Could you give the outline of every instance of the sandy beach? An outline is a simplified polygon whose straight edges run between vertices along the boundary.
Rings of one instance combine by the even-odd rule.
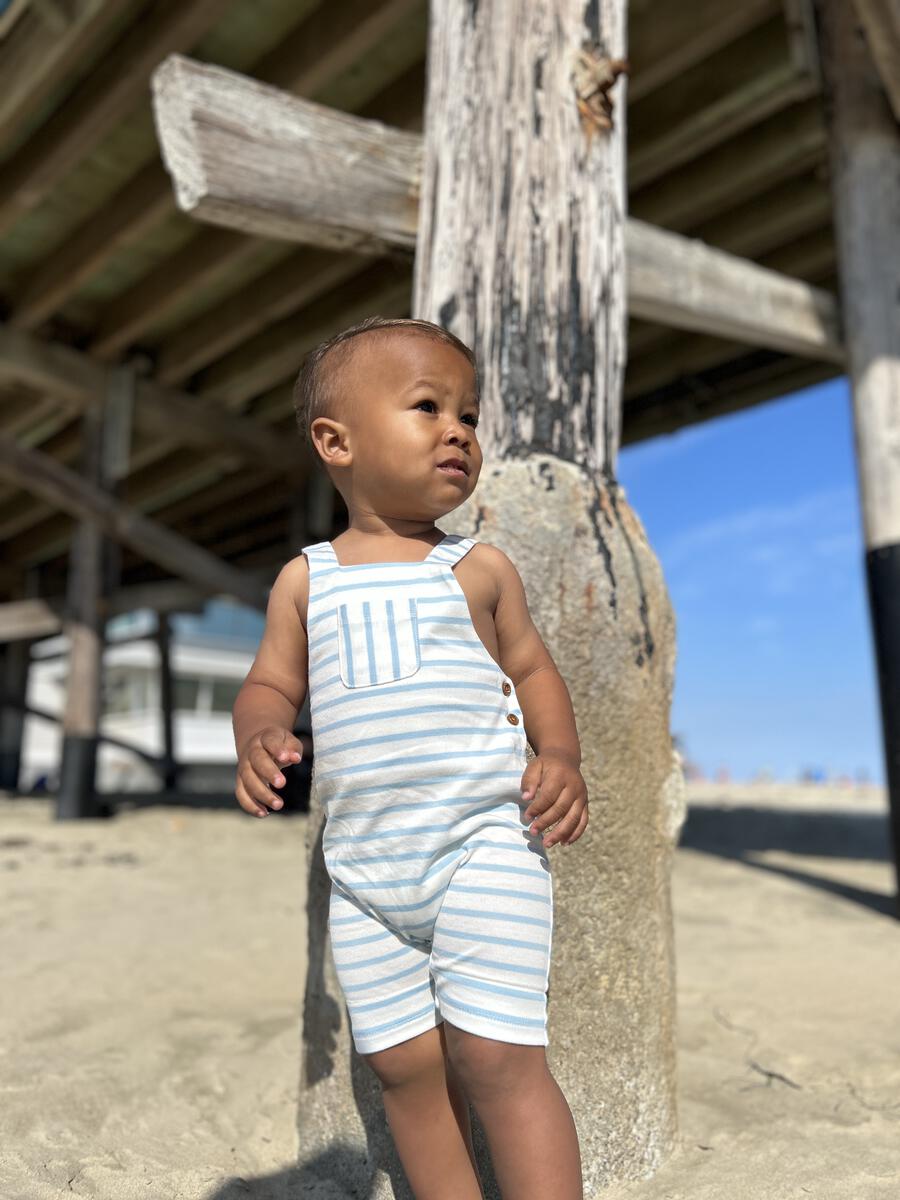
[[[0,1138],[0,1198],[22,1200],[67,1196],[180,1200],[286,1200],[300,1194],[296,1116],[306,944],[304,814],[255,820],[238,809],[147,806],[121,810],[113,820],[57,823],[51,800],[0,797],[0,879],[3,934]],[[673,867],[678,979],[679,1147],[653,1178],[608,1188],[607,1200],[889,1200],[900,1195],[900,928],[895,915],[885,793],[876,787],[846,787],[690,783],[689,814]]]

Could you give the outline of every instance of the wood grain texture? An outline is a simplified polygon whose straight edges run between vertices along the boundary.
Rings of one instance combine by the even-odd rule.
[[[839,0],[820,0],[819,7],[823,37],[823,62],[827,83],[835,226],[853,401],[855,436],[867,549],[900,544],[900,225],[900,134],[861,30],[856,25],[853,8]]]

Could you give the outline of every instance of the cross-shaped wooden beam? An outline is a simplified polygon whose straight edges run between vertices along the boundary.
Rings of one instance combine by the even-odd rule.
[[[153,75],[154,111],[164,159],[173,180],[178,205],[196,219],[253,234],[369,254],[381,254],[392,247],[415,248],[422,162],[422,136],[333,110],[234,72],[173,53]],[[631,316],[820,360],[843,363],[845,356],[836,299],[828,292],[707,245],[632,218],[626,221],[626,289]]]

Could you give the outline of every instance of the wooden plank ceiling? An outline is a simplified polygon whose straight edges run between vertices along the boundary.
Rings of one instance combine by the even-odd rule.
[[[136,422],[129,471],[117,491],[121,499],[235,565],[258,569],[281,564],[298,546],[286,493],[311,478],[307,452],[295,434],[290,388],[303,353],[322,338],[372,312],[408,315],[411,257],[399,250],[379,260],[260,239],[196,223],[176,210],[171,182],[162,167],[151,114],[149,78],[157,63],[173,50],[241,71],[321,103],[411,130],[422,130],[427,0],[156,0],[72,0],[66,5],[19,1],[0,33],[0,260],[0,431],[77,469],[83,399],[72,379],[92,380],[108,364],[127,362],[162,396],[191,394],[192,430]],[[630,215],[831,290],[837,286],[820,87],[803,0],[690,1],[631,0],[627,127]],[[838,373],[839,366],[630,319],[624,419],[626,443],[777,397]],[[1,594],[13,595],[22,571],[37,568],[43,595],[62,592],[73,518],[0,481]],[[224,436],[207,447],[197,437],[204,408],[251,420],[296,454],[286,487],[284,457],[238,454]],[[160,569],[125,550],[121,581],[127,586],[165,577]],[[25,374],[9,366],[11,356],[41,357],[45,343],[68,349]]]

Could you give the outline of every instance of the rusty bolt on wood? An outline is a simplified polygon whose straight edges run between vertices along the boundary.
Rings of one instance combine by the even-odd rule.
[[[572,79],[581,123],[589,144],[594,134],[599,131],[606,132],[613,128],[612,114],[613,102],[609,92],[621,74],[629,74],[629,60],[608,57],[599,43],[585,44],[577,54]]]

